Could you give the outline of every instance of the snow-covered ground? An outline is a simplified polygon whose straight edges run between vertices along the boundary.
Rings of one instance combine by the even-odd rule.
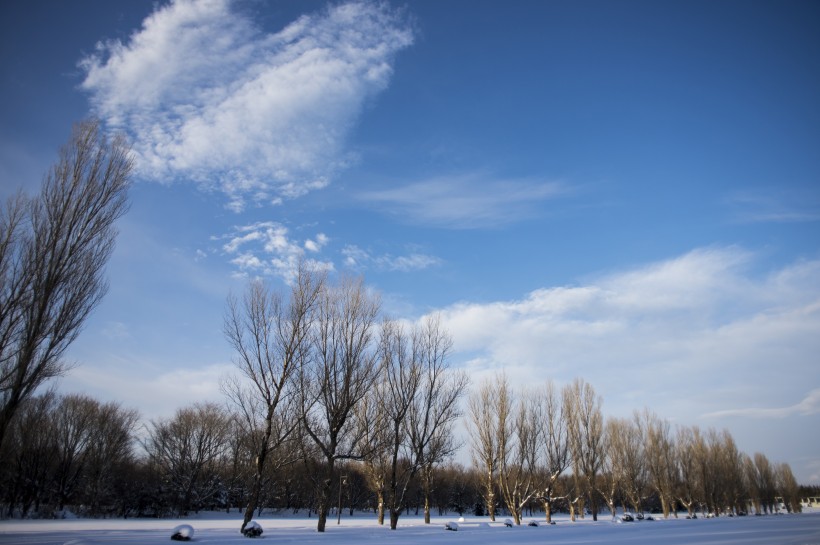
[[[268,516],[257,518],[265,533],[254,541],[238,534],[239,515],[206,514],[182,520],[133,519],[99,520],[0,520],[0,543],[20,545],[143,545],[169,543],[172,531],[178,524],[190,524],[196,530],[192,543],[235,545],[251,545],[256,542],[301,545],[325,544],[342,545],[439,545],[561,544],[652,545],[820,545],[820,509],[801,514],[790,515],[687,520],[683,519],[614,523],[607,516],[594,523],[589,519],[573,523],[558,515],[555,525],[504,527],[502,518],[486,526],[487,518],[469,517],[458,523],[458,531],[445,531],[446,522],[459,520],[457,516],[434,518],[432,525],[424,525],[420,517],[401,517],[398,530],[390,531],[388,527],[379,527],[372,516],[342,517],[341,525],[337,526],[335,517],[329,520],[326,534],[316,533],[316,518]]]

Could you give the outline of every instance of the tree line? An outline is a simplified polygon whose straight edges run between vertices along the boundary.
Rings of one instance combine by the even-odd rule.
[[[13,420],[0,453],[0,503],[3,517],[60,517],[66,509],[82,517],[178,517],[202,510],[242,511],[255,495],[255,516],[263,512],[296,512],[319,517],[323,504],[328,508],[325,519],[341,506],[347,516],[362,510],[384,518],[385,510],[424,515],[451,513],[511,517],[519,524],[525,516],[543,516],[548,522],[554,512],[569,513],[572,519],[600,513],[595,503],[612,515],[618,510],[656,513],[663,516],[754,513],[800,512],[800,497],[816,494],[814,488],[798,486],[787,463],[772,463],[762,452],[749,456],[738,450],[729,432],[685,426],[674,428],[646,409],[628,418],[609,418],[600,428],[600,447],[597,475],[586,474],[570,415],[576,393],[592,390],[580,380],[558,390],[551,381],[535,392],[513,396],[504,377],[473,389],[465,416],[473,462],[469,468],[454,462],[450,452],[436,463],[427,463],[410,476],[412,460],[406,453],[397,456],[396,479],[402,490],[392,492],[392,451],[359,460],[339,460],[334,477],[328,481],[326,456],[316,454],[315,441],[300,431],[275,458],[290,457],[291,462],[265,465],[256,490],[258,442],[244,431],[242,417],[224,403],[204,402],[181,408],[172,416],[141,425],[137,412],[114,403],[102,403],[84,395],[47,393],[27,399]],[[494,418],[493,434],[476,434],[474,419],[485,399],[492,413],[508,413],[503,427]],[[495,397],[507,390],[506,406]],[[487,449],[490,436],[496,444]]]

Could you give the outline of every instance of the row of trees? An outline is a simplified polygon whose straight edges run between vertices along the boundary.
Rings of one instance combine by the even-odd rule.
[[[84,516],[178,516],[203,509],[235,510],[246,505],[254,489],[255,464],[253,440],[241,432],[241,420],[224,405],[202,403],[183,408],[170,417],[140,428],[135,411],[76,395],[60,396],[50,393],[27,400],[14,420],[0,455],[0,499],[4,516],[58,516],[64,507]],[[403,483],[401,509],[418,514],[453,512],[510,516],[520,521],[523,516],[560,511],[582,516],[597,497],[613,514],[617,508],[663,513],[664,505],[673,512],[686,509],[687,514],[751,510],[768,513],[778,509],[776,498],[781,497],[789,511],[799,511],[800,495],[816,495],[816,491],[797,487],[788,465],[771,463],[763,453],[749,457],[736,451],[729,433],[680,426],[675,433],[660,431],[670,464],[668,489],[654,481],[646,448],[653,449],[640,429],[655,416],[643,412],[630,419],[610,418],[605,426],[603,460],[595,491],[589,487],[589,480],[573,471],[572,448],[566,440],[565,470],[557,474],[548,470],[546,442],[530,457],[536,463],[525,472],[512,456],[498,463],[492,487],[488,493],[486,469],[476,464],[469,468],[448,462],[428,466]],[[322,500],[316,477],[325,462],[320,455],[284,467],[271,464],[264,470],[256,508],[319,513],[321,500],[353,509],[379,513],[386,500],[374,461],[340,461],[328,495],[336,501]],[[570,438],[559,420],[553,423],[558,437]],[[507,445],[523,445],[513,426]],[[310,452],[312,439],[297,433],[305,443],[298,452]],[[399,459],[402,472],[409,468],[409,460]],[[547,385],[558,401],[563,397],[554,387]]]
[[[699,510],[715,514],[774,511],[777,497],[781,497],[789,511],[800,511],[799,488],[788,464],[772,464],[764,454],[756,453],[751,457],[739,451],[730,432],[711,429],[703,432],[697,427],[679,426],[674,432],[669,423],[647,409],[634,413],[632,419],[603,417],[600,398],[591,386],[579,378],[559,391],[551,381],[540,389],[529,389],[514,395],[505,376],[481,384],[469,399],[469,422],[473,465],[481,471],[483,483],[482,498],[494,520],[496,504],[502,503],[518,525],[525,509],[534,501],[540,501],[549,521],[552,506],[557,500],[568,507],[572,520],[589,510],[595,521],[602,502],[614,517],[617,506],[642,513],[651,497],[665,518],[682,506],[691,517]]]

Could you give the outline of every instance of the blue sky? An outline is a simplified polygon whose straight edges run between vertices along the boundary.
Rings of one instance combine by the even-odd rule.
[[[140,409],[148,421],[199,399],[220,399],[218,380],[231,370],[231,354],[220,332],[227,294],[257,275],[283,286],[300,257],[333,271],[360,274],[382,295],[386,314],[410,321],[440,311],[455,340],[454,363],[467,369],[475,384],[501,370],[519,385],[584,378],[603,396],[605,413],[622,417],[646,406],[675,423],[730,429],[742,450],[790,463],[801,483],[820,483],[820,410],[820,30],[820,6],[812,2],[501,2],[424,0],[407,4],[237,1],[3,1],[0,13],[0,197],[22,186],[34,192],[74,122],[93,115],[130,136],[139,163],[131,210],[121,222],[117,249],[109,265],[110,292],[69,354],[80,365],[59,384],[63,391],[82,391]]]

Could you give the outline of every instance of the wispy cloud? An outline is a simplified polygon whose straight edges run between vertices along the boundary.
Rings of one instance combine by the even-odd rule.
[[[750,408],[732,409],[712,412],[703,415],[704,418],[740,417],[755,418],[784,418],[796,415],[811,415],[820,413],[820,388],[811,391],[798,403],[790,406],[769,408]]]
[[[319,260],[306,257],[306,251],[318,253],[330,238],[320,232],[314,239],[307,239],[301,243],[289,237],[289,230],[284,225],[270,221],[234,227],[233,231],[224,235],[212,237],[213,241],[222,242],[222,251],[229,257],[230,263],[237,267],[240,276],[277,276],[288,282],[295,279],[300,261],[317,270],[334,270],[332,262]]]
[[[767,192],[761,191],[748,191],[735,193],[729,197],[728,201],[733,211],[735,221],[743,223],[793,223],[820,222],[820,202],[816,195],[804,196],[787,193],[779,189],[774,189]]]
[[[566,186],[560,182],[525,179],[499,179],[480,174],[470,174],[447,177],[441,177],[424,180],[397,187],[363,192],[358,196],[361,200],[376,206],[382,211],[392,214],[403,221],[419,224],[463,229],[489,227],[520,221],[535,214],[538,203],[555,198],[567,192]]]
[[[394,256],[390,254],[374,255],[355,245],[347,245],[342,250],[345,266],[358,270],[363,270],[372,267],[381,270],[407,272],[426,269],[441,263],[439,258],[429,255],[416,252],[406,255]]]
[[[395,54],[413,42],[413,33],[403,15],[384,3],[361,1],[332,5],[320,13],[303,16],[276,34],[265,34],[248,16],[236,10],[232,0],[177,0],[158,8],[128,40],[99,43],[96,52],[79,62],[86,74],[82,87],[90,93],[93,109],[113,128],[124,130],[132,136],[141,174],[165,182],[187,178],[228,194],[231,209],[241,210],[248,202],[278,202],[324,186],[352,159],[344,144],[366,101],[388,86]]]

